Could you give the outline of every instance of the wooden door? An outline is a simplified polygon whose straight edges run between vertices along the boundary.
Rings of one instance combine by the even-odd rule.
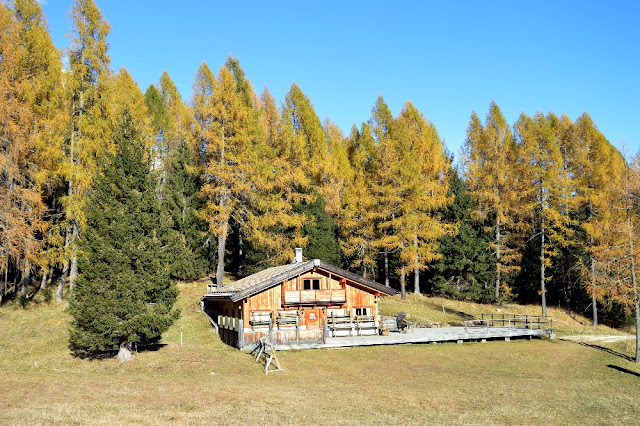
[[[321,309],[305,309],[305,322],[307,329],[320,328],[321,324]]]

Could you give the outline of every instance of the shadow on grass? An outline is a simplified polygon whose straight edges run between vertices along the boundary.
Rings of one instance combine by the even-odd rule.
[[[610,364],[606,366],[617,371],[624,373],[632,375],[638,377],[640,377],[640,373],[635,372],[615,365]]]
[[[476,319],[474,315],[469,314],[465,312],[449,308],[445,308],[445,312],[446,314],[450,314],[458,316],[460,319],[465,320],[471,320]],[[434,303],[430,304],[436,308],[441,308],[441,305],[433,304]]]
[[[118,354],[118,350],[108,351],[100,351],[90,352],[70,345],[69,347],[72,356],[84,360],[95,361],[115,358]],[[155,342],[143,345],[135,345],[132,349],[132,353],[147,352],[155,352],[167,346],[167,344]]]
[[[612,349],[597,345],[585,343],[583,342],[579,342],[580,345],[600,350],[608,353],[622,358],[628,361],[633,361],[633,358],[617,351],[612,350]]]

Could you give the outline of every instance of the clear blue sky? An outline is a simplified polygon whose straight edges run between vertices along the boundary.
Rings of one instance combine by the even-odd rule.
[[[126,67],[143,91],[167,70],[185,99],[190,100],[195,73],[203,60],[216,72],[229,54],[237,57],[257,92],[267,86],[277,100],[282,100],[293,81],[308,95],[321,119],[328,117],[348,133],[352,124],[367,120],[377,96],[382,94],[396,116],[406,100],[411,100],[436,126],[448,149],[456,155],[464,140],[471,110],[484,117],[492,100],[497,102],[511,125],[522,111],[532,116],[536,111],[566,113],[573,121],[586,110],[606,136],[616,146],[626,145],[635,154],[640,144],[640,1],[441,1],[437,2],[345,1],[240,2],[207,0],[157,1],[129,0],[96,0],[111,26],[109,41],[113,68]],[[56,46],[67,48],[66,34],[72,29],[68,14],[73,0],[41,0]]]

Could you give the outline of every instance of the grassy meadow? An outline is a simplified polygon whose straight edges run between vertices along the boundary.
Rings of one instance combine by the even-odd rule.
[[[251,356],[222,344],[197,305],[204,290],[202,284],[181,284],[179,303],[183,316],[164,336],[164,345],[155,351],[139,352],[131,363],[119,364],[116,359],[89,361],[71,357],[67,345],[68,315],[63,304],[30,304],[25,311],[16,304],[0,308],[0,424],[116,424],[135,422],[150,424],[248,424],[297,424],[305,422],[328,424],[423,424],[427,422],[477,424],[637,424],[640,414],[640,366],[628,360],[635,343],[631,338],[620,342],[582,344],[559,339],[503,342],[386,346],[328,350],[288,351],[277,354],[284,370],[267,376]],[[508,306],[496,307],[412,295],[404,302],[395,297],[381,300],[382,313],[410,312],[412,320],[424,322],[449,322],[499,309],[504,313],[538,313],[535,307]],[[552,308],[558,335],[626,335],[606,327],[590,328],[587,320]]]

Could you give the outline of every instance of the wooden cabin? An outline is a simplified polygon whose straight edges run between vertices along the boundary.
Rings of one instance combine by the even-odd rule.
[[[203,309],[217,328],[223,341],[241,349],[253,348],[260,338],[268,335],[273,342],[288,345],[323,342],[328,337],[369,335],[378,333],[378,301],[381,296],[397,294],[393,289],[317,259],[303,262],[301,249],[296,249],[296,261],[291,264],[270,268],[221,287],[211,286],[202,300]]]

